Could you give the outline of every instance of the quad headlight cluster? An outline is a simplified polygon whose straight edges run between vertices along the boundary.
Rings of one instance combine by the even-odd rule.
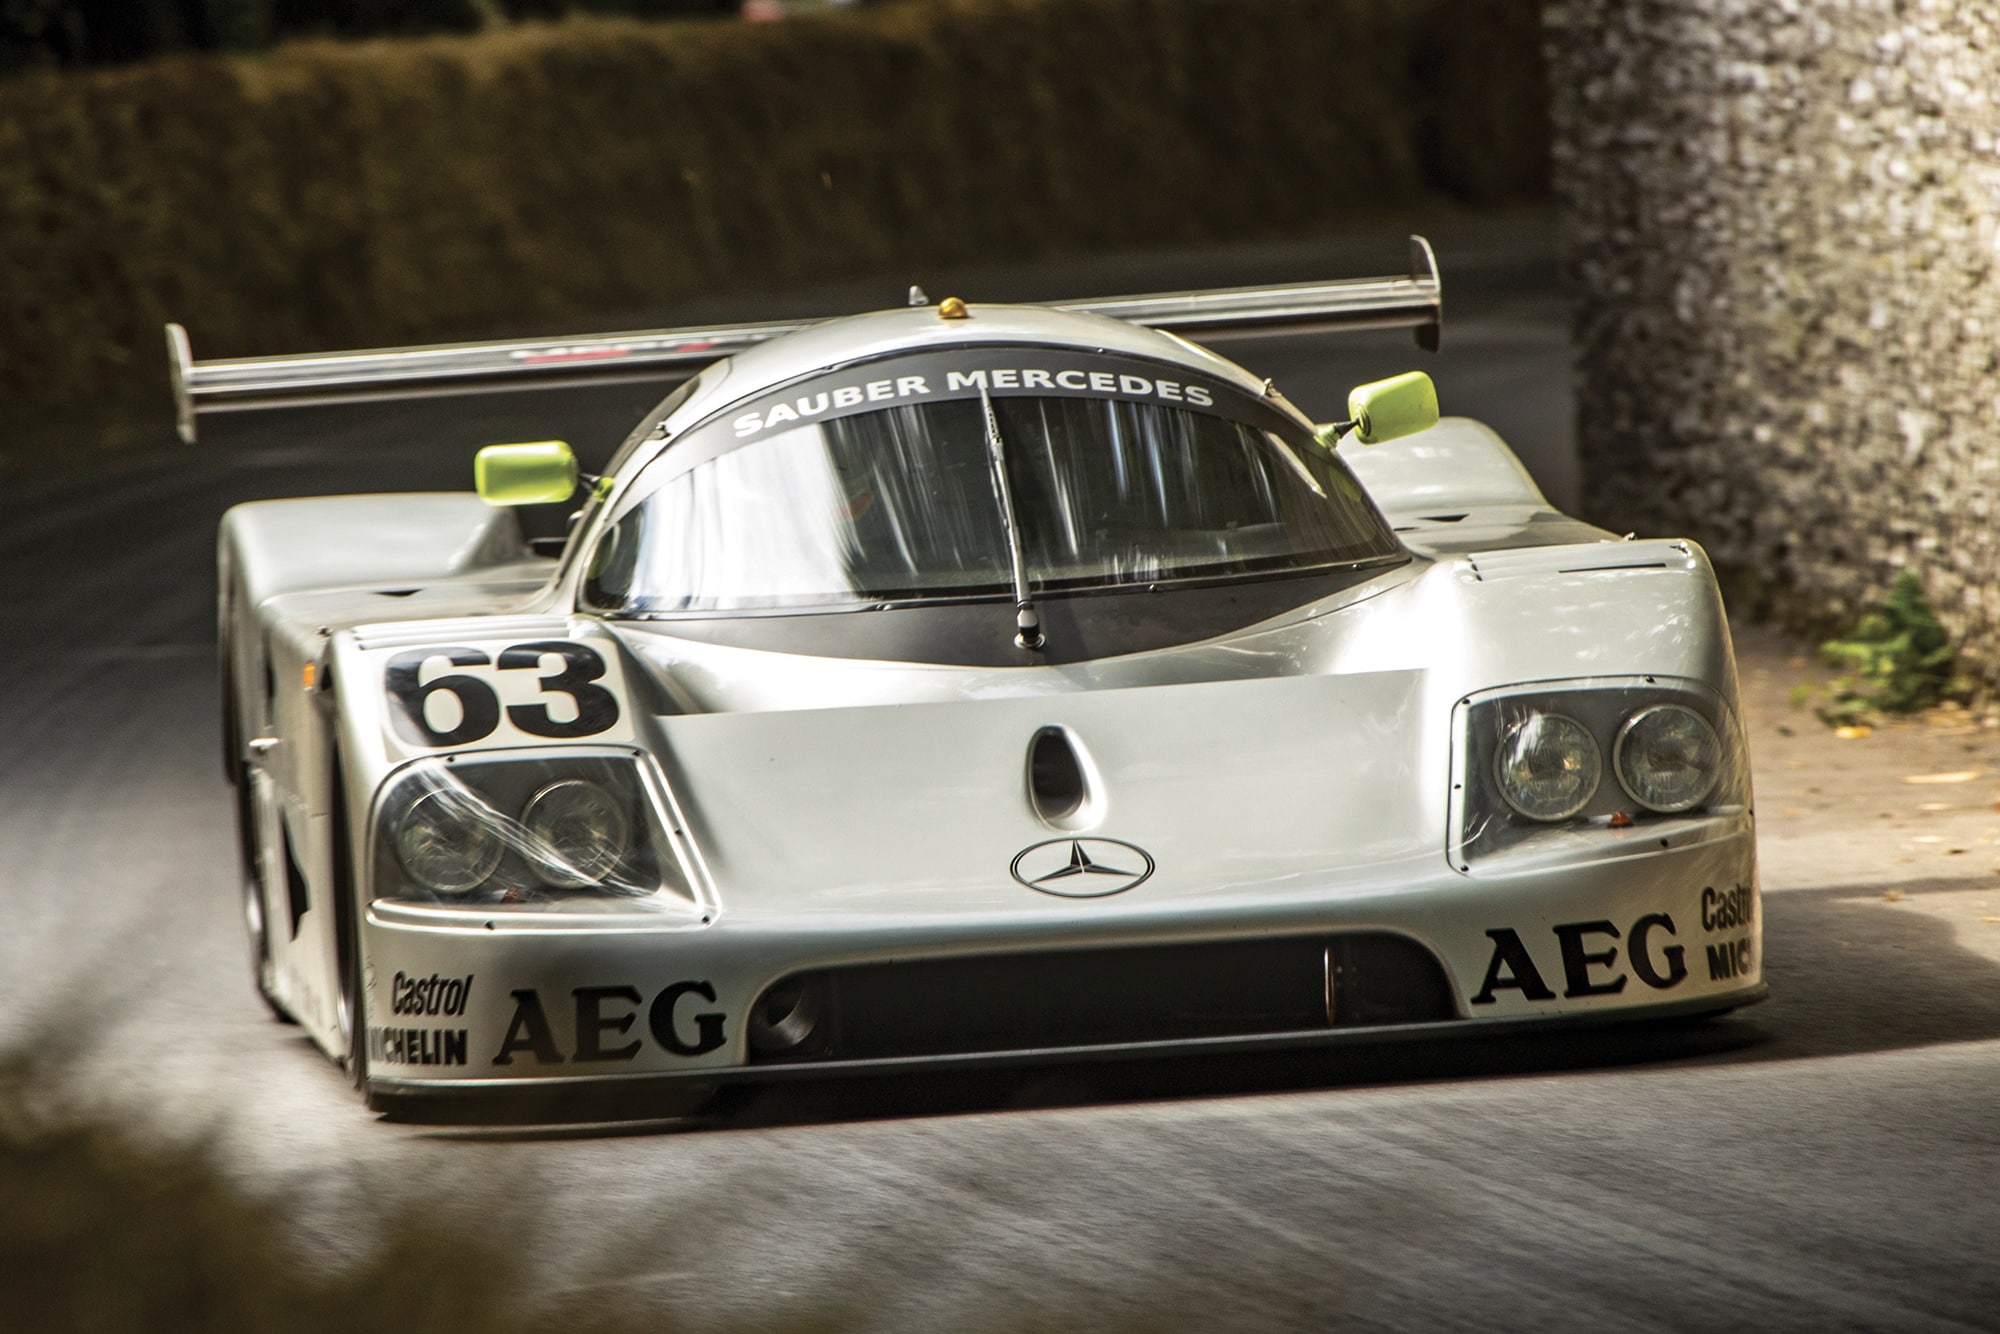
[[[1723,751],[1715,729],[1703,716],[1683,704],[1661,703],[1640,709],[1621,722],[1612,745],[1612,769],[1623,792],[1644,810],[1665,814],[1684,812],[1698,806],[1714,789],[1722,773]],[[1602,748],[1590,729],[1564,714],[1534,712],[1511,724],[1500,743],[1495,761],[1495,779],[1501,797],[1514,811],[1532,821],[1550,822],[1569,819],[1588,807],[1600,788],[1604,766]]]
[[[502,757],[420,762],[401,771],[377,806],[376,896],[454,903],[523,902],[582,894],[647,894],[682,883],[669,837],[631,757],[585,755],[551,759]]]
[[[1557,831],[1586,832],[1593,828],[1625,829],[1643,821],[1735,808],[1748,800],[1737,730],[1719,700],[1694,684],[1654,680],[1577,683],[1569,688],[1535,688],[1471,698],[1460,707],[1464,728],[1454,796],[1459,815],[1458,857],[1466,862]]]

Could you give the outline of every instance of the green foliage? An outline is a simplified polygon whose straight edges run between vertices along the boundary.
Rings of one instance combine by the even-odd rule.
[[[1818,653],[1826,663],[1844,672],[1825,686],[1830,698],[1814,710],[1829,726],[1850,725],[1878,715],[1911,713],[1951,699],[1964,699],[1973,689],[1971,681],[1954,673],[1955,649],[1924,595],[1918,577],[1907,571],[1899,573],[1884,604],[1862,615],[1850,635],[1821,643]],[[1796,707],[1805,697],[1795,690],[1792,698]]]

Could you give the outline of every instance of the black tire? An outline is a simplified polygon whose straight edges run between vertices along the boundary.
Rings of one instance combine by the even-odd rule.
[[[248,766],[238,763],[235,787],[239,836],[238,841],[243,918],[249,945],[252,981],[258,995],[275,1019],[286,1024],[297,1024],[297,1019],[276,996],[275,967],[270,948],[268,910],[270,899],[262,868],[255,805],[256,784]]]
[[[346,1050],[342,1065],[353,1088],[367,1097],[369,1070],[366,1036],[366,1020],[357,925],[351,924],[341,933],[345,939],[340,948],[340,982],[338,992],[338,1021],[344,1037]],[[353,914],[351,910],[345,916],[351,918]]]
[[[242,741],[235,689],[233,662],[233,638],[230,613],[226,609],[219,615],[217,640],[218,650],[218,680],[220,695],[221,746],[224,772],[229,781],[241,789]],[[220,572],[221,583],[225,589],[229,584],[228,566],[225,562]]]
[[[336,743],[332,765],[332,898],[335,915],[336,957],[338,984],[336,1003],[337,1020],[346,1047],[342,1063],[352,1086],[366,1097],[369,1077],[366,1028],[366,1013],[361,936],[362,905],[353,866],[344,769]]]
[[[270,899],[263,872],[253,775],[243,757],[243,741],[234,684],[232,640],[225,620],[218,633],[221,731],[225,772],[235,797],[243,919],[249,944],[253,987],[274,1018],[287,1025],[298,1021],[276,996],[274,963],[270,952],[268,910]]]

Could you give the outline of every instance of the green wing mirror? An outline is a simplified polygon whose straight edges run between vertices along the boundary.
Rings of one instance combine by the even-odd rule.
[[[474,464],[477,493],[491,506],[510,506],[567,501],[575,492],[580,476],[577,461],[570,446],[562,440],[494,445],[479,449]]]
[[[1428,429],[1440,420],[1435,387],[1427,373],[1414,371],[1354,388],[1347,403],[1351,421],[1321,425],[1314,433],[1323,445],[1333,449],[1342,435],[1351,428],[1362,444],[1374,444]]]

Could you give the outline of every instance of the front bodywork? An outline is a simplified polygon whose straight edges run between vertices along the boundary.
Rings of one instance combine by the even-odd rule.
[[[465,498],[358,498],[236,510],[224,528],[224,610],[238,739],[269,737],[253,768],[279,999],[331,1053],[361,1063],[376,1106],[782,1077],[828,1071],[1354,1040],[1725,1009],[1763,994],[1753,821],[1728,634],[1711,570],[1690,543],[1623,542],[1553,512],[1490,431],[1450,421],[1353,463],[1408,550],[1336,582],[1299,579],[1224,612],[1187,598],[1193,629],[1107,655],[1023,662],[1004,645],[873,656],[825,627],[788,642],[718,633],[707,622],[603,617],[578,610],[591,542],[631,509],[622,489],[594,504],[562,562],[537,561]],[[654,877],[625,895],[491,892],[455,903],[398,890],[383,807],[412,781],[512,810],[491,785],[512,765],[615,767],[649,820]],[[1625,715],[1674,700],[1707,718],[1726,753],[1727,778],[1698,809],[1636,819],[1613,785],[1576,822],[1496,836],[1490,808],[1491,728],[1527,709],[1600,710],[1606,746]],[[768,396],[787,379],[774,343],[726,363],[637,429],[613,472],[623,487],[696,422]],[[396,578],[357,562],[351,578],[305,577],[282,537],[310,514],[366,548],[371,525],[400,532],[421,505],[428,544]],[[796,336],[792,375],[864,343],[950,345],[912,316],[847,335],[829,325]],[[1262,393],[1257,381],[1200,350],[1124,329],[1143,354]],[[1045,745],[1073,769],[1077,801],[1053,806],[1036,784]],[[1039,314],[982,331],[992,340],[1048,341],[1054,317]]]

